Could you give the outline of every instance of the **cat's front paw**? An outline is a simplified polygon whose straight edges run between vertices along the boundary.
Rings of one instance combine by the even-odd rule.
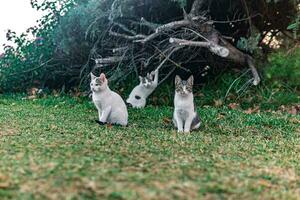
[[[177,131],[178,133],[182,133],[185,132],[181,129],[178,129]]]
[[[94,121],[100,125],[106,125],[107,123],[106,122],[102,122],[98,120],[96,120]]]
[[[190,133],[190,131],[191,130],[188,129],[184,130],[184,133]]]

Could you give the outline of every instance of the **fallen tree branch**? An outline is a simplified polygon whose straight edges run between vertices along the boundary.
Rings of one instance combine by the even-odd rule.
[[[173,67],[171,71],[158,83],[158,87],[159,86],[165,81],[173,74],[176,69],[176,67]]]
[[[136,32],[127,28],[126,26],[117,22],[114,22],[115,25],[119,27],[124,31],[133,34],[131,35],[136,35]]]
[[[176,47],[178,48],[174,48],[167,56],[164,54],[162,54],[165,58],[160,64],[157,68],[156,70],[159,70],[165,63],[165,62],[169,60],[170,62],[170,59],[171,55],[180,49],[182,48],[180,47]]]
[[[191,10],[189,15],[193,17],[194,16],[198,15],[200,13],[203,6],[207,1],[208,0],[195,0],[193,3]]]
[[[217,31],[213,25],[214,23],[218,23],[218,21],[212,21],[205,17],[205,13],[201,9],[208,5],[209,1],[207,0],[194,0],[190,13],[188,15],[184,10],[184,15],[182,20],[175,21],[160,25],[150,22],[143,18],[138,21],[129,21],[130,25],[125,25],[115,22],[113,27],[109,30],[109,34],[112,36],[129,40],[125,45],[123,40],[118,41],[115,47],[118,47],[113,50],[114,56],[109,58],[97,59],[96,63],[100,65],[118,63],[120,64],[127,60],[132,60],[132,63],[139,65],[141,64],[140,69],[157,67],[158,70],[168,61],[177,67],[184,68],[180,65],[186,64],[201,55],[193,48],[186,48],[186,50],[179,53],[177,52],[184,47],[199,47],[207,50],[213,54],[243,66],[246,65],[250,68],[253,75],[253,84],[257,86],[260,81],[260,78],[254,64],[254,59],[250,56],[240,51],[230,43]],[[120,46],[124,46],[129,44],[129,48],[117,48]],[[124,52],[124,58],[117,55]],[[127,50],[131,52],[131,55],[126,54]],[[176,56],[171,57],[176,51]],[[134,26],[132,30],[127,27],[131,27]],[[144,25],[144,28],[139,28]]]
[[[141,21],[141,24],[146,26],[152,29],[153,30],[154,30],[160,26],[160,24],[157,24],[147,21],[143,16],[140,21]]]
[[[128,35],[115,32],[111,30],[110,29],[109,34],[112,36],[119,37],[124,39],[131,40],[135,40],[139,39],[146,38],[146,36],[141,34],[139,34],[132,36]]]
[[[105,58],[95,59],[96,64],[98,65],[111,64],[118,63],[123,61],[128,60],[128,58],[123,56],[121,57],[111,57]]]
[[[175,29],[182,27],[191,25],[192,22],[200,19],[205,20],[206,18],[202,16],[197,16],[192,18],[191,19],[191,20],[186,19],[184,20],[175,21],[162,25],[155,29],[155,32],[153,33],[141,40],[136,40],[135,42],[145,43],[149,41],[154,39],[160,35],[161,35],[161,33]]]
[[[170,43],[179,45],[180,46],[192,46],[208,48],[211,52],[221,57],[225,57],[224,58],[228,57],[229,53],[229,50],[226,48],[211,42],[193,41],[186,40],[174,38],[170,38],[169,41]]]
[[[255,85],[255,86],[259,84],[261,80],[256,68],[255,69],[254,60],[251,56],[247,55],[245,56],[248,58],[246,58],[248,66],[249,66],[253,75],[254,80],[253,81],[253,85]]]
[[[252,57],[243,53],[233,46],[228,42],[222,38],[220,40],[223,45],[221,46],[217,44],[211,42],[191,41],[180,39],[174,38],[170,38],[169,42],[181,46],[192,46],[208,48],[211,52],[221,57],[226,58],[242,65],[246,65],[250,68],[253,75],[254,80],[253,81],[253,85],[257,85],[259,84],[261,80],[256,68],[255,69],[254,61]]]

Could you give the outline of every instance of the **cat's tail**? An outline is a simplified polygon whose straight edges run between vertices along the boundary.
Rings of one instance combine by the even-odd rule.
[[[199,128],[201,124],[201,121],[199,116],[196,112],[195,115],[195,116],[193,120],[191,125],[191,129],[194,130]]]

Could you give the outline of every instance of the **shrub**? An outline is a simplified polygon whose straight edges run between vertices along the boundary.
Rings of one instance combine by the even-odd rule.
[[[265,68],[266,77],[270,83],[275,84],[275,85],[280,87],[285,85],[287,86],[300,88],[300,48],[298,48],[291,53],[281,52],[272,54],[269,58],[269,63],[268,67]]]

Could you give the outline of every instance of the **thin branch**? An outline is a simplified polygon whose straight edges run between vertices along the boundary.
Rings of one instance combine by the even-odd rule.
[[[201,11],[201,9],[203,6],[207,1],[208,0],[195,0],[193,3],[190,13],[190,16],[195,16],[199,15],[199,14]]]
[[[181,47],[176,47],[178,48],[174,48],[166,57],[164,54],[161,55],[165,56],[165,58],[160,64],[157,68],[156,70],[159,70],[164,64],[167,60],[170,60],[171,55],[177,51],[181,49]]]
[[[176,67],[172,67],[174,68],[158,83],[158,87],[159,86],[165,81],[173,74],[176,69]]]
[[[123,47],[120,47],[112,49],[112,52],[115,53],[122,52],[128,50],[129,47],[127,46]]]
[[[141,21],[141,25],[144,25],[154,30],[160,26],[162,25],[151,22],[147,21],[143,16],[140,21]]]
[[[138,35],[132,36],[128,35],[115,32],[111,30],[110,29],[109,34],[112,36],[119,37],[124,39],[131,40],[135,40],[139,39],[146,38],[146,36],[141,34],[136,34]]]
[[[222,21],[212,20],[212,21],[215,25],[216,23],[219,24],[235,23],[239,22],[248,21],[253,18],[258,17],[256,16],[261,16],[261,14],[256,14],[245,18],[235,19],[237,20],[232,20]]]
[[[114,22],[114,26],[115,25],[119,27],[124,31],[133,34],[131,35],[136,35],[136,32],[133,30],[128,29],[126,26],[117,22]]]
[[[164,52],[161,51],[161,50],[154,46],[155,49],[160,52],[160,54],[166,58],[166,59],[172,63],[177,67],[182,69],[188,72],[189,72],[191,71],[183,67],[179,64],[173,60],[169,58],[168,59],[168,55],[167,57]],[[182,48],[176,49],[177,48],[173,49],[176,50],[177,51],[178,50]],[[174,50],[173,54],[175,52]]]
[[[10,77],[11,76],[19,75],[20,73],[23,74],[27,73],[32,72],[43,67],[53,60],[54,59],[50,59],[46,61],[47,62],[42,63],[38,66],[34,68],[28,70],[22,71],[20,71],[16,73],[11,74],[7,75]]]

